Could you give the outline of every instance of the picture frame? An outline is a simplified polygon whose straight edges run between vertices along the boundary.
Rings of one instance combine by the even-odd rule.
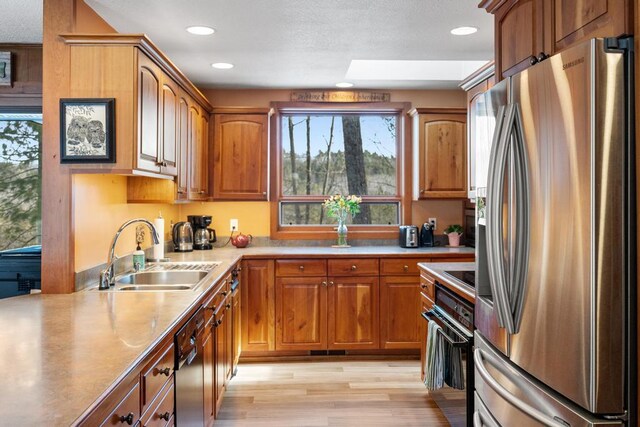
[[[60,99],[60,163],[115,163],[115,98],[68,99]]]

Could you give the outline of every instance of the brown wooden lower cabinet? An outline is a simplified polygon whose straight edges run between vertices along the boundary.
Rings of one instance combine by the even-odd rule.
[[[211,324],[207,324],[202,346],[203,351],[204,393],[204,410],[205,426],[209,426],[213,425],[215,417],[215,394],[216,390],[215,377],[215,339]]]
[[[232,317],[233,321],[232,344],[232,374],[235,375],[239,359],[242,349],[241,334],[242,336],[241,311],[241,296],[242,294],[241,287],[238,287],[236,291],[232,295]]]
[[[243,260],[242,265],[241,279],[243,290],[241,295],[242,301],[241,323],[242,329],[242,349],[244,353],[270,351],[275,349],[275,296],[274,273],[274,260]]]
[[[327,277],[276,277],[276,350],[325,350],[327,346]]]
[[[327,319],[328,323],[328,349],[379,349],[379,277],[354,277],[329,277],[327,289],[328,313]]]
[[[420,346],[421,356],[421,378],[424,382],[425,376],[426,349],[426,345],[428,337],[428,320],[425,319],[420,315],[421,324],[420,331],[421,342]],[[421,308],[420,313],[426,312],[432,309],[434,304],[432,300],[428,297],[425,294],[421,293]]]
[[[418,276],[387,276],[380,279],[380,325],[381,347],[387,349],[416,349],[420,347],[420,331],[421,319],[419,315],[420,305],[420,290]]]
[[[229,339],[228,333],[229,329],[226,324],[230,322],[229,318],[226,314],[226,310],[223,306],[214,317],[215,321],[214,335],[215,349],[215,374],[214,378],[215,386],[215,415],[217,415],[221,406],[227,380],[229,353],[230,347],[228,343]]]

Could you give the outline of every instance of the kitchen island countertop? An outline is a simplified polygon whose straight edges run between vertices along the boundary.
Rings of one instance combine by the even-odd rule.
[[[260,247],[241,249],[227,248],[178,254],[168,254],[172,261],[217,261],[221,264],[208,274],[204,284],[189,292],[101,292],[94,289],[63,295],[34,294],[0,300],[0,363],[5,367],[0,388],[0,418],[3,425],[71,425],[93,409],[118,382],[178,325],[186,321],[186,316],[201,300],[203,294],[209,291],[241,257],[253,258],[319,256],[342,256],[439,257],[457,254],[474,255],[471,248],[429,248],[407,249],[389,246],[368,247],[364,246],[344,249],[325,247]]]

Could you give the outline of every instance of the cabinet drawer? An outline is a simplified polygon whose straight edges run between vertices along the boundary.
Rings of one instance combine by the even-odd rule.
[[[140,386],[137,380],[136,381],[131,389],[121,402],[117,405],[113,412],[109,415],[101,425],[102,426],[112,426],[135,425],[138,421],[140,417]]]
[[[204,304],[205,310],[204,314],[205,318],[205,327],[209,327],[214,317],[214,313],[217,313],[224,304],[225,299],[229,293],[225,283],[223,286],[219,288],[211,298]]]
[[[426,312],[432,309],[434,305],[434,302],[427,296],[423,293],[421,293],[421,302],[422,312]]]
[[[421,292],[431,299],[433,301],[435,297],[435,286],[433,278],[429,276],[421,275],[420,278],[420,282]]]
[[[317,276],[326,276],[327,272],[327,264],[326,260],[320,259],[299,259],[295,260],[276,260],[276,276],[281,277]]]
[[[379,274],[379,260],[375,258],[363,258],[361,259],[330,259],[328,263],[329,276],[355,275],[358,276],[370,276]]]
[[[174,386],[172,381],[165,386],[157,400],[153,402],[154,408],[147,414],[143,417],[144,419],[142,424],[145,426],[162,427],[166,426],[173,416],[174,414]]]
[[[421,262],[428,262],[428,259],[408,258],[402,258],[398,259],[381,259],[380,264],[380,275],[419,275],[419,270],[417,264]]]
[[[157,396],[159,392],[167,381],[171,378],[173,371],[175,361],[174,346],[172,342],[168,347],[158,353],[158,357],[153,360],[142,373],[143,396],[142,405],[143,414],[150,404]]]

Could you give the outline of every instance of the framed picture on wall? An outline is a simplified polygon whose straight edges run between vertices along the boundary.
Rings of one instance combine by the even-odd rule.
[[[60,159],[61,163],[115,163],[115,98],[102,98],[100,99],[60,99],[60,141],[61,147]]]

